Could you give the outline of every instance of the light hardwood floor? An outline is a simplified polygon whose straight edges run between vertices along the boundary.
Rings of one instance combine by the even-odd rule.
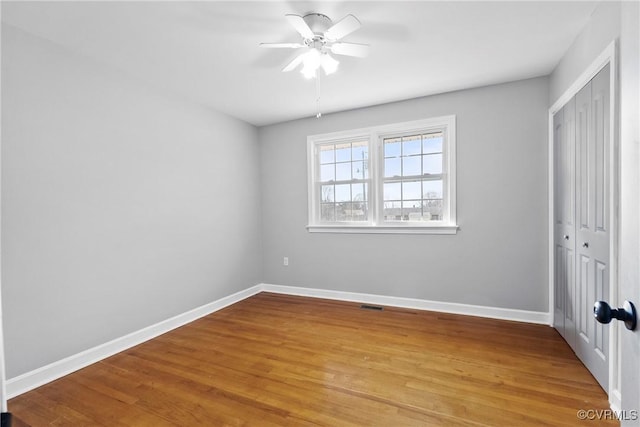
[[[506,426],[619,425],[614,421],[579,421],[577,410],[608,409],[607,396],[552,327],[404,309],[386,308],[382,312],[360,309],[360,304],[262,293],[11,400],[8,406],[14,417],[14,427],[55,425],[122,426],[395,426]]]

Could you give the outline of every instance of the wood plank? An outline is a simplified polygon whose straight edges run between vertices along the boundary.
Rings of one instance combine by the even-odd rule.
[[[554,329],[545,326],[389,307],[380,312],[363,310],[355,303],[262,293],[11,400],[8,405],[18,425],[105,425],[202,426],[221,425],[302,426],[309,425],[354,426],[424,425],[437,426],[561,426],[582,425],[576,414],[579,409],[608,410],[607,396]],[[597,425],[612,426],[620,424],[610,420]]]

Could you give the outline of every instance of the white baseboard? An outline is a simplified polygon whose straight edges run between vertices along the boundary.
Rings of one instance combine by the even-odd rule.
[[[540,324],[549,324],[549,313],[452,303],[360,293],[267,284],[259,284],[228,296],[121,337],[10,379],[6,381],[7,399],[12,398],[78,370],[205,316],[263,291],[284,294],[374,304],[397,307],[441,312]]]
[[[418,299],[339,291],[268,284],[261,284],[262,291],[292,295],[356,302],[431,311],[432,311],[514,321],[549,325],[549,313],[543,312],[501,308],[445,302]]]
[[[7,398],[9,399],[62,377],[66,375],[163,334],[256,294],[263,288],[260,284],[249,288],[191,310],[129,334],[89,349],[10,379],[6,381]]]
[[[617,413],[621,413],[621,395],[620,390],[616,389],[611,391],[609,395],[609,401],[611,410]]]

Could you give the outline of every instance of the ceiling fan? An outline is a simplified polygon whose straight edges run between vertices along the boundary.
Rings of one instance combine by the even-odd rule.
[[[306,48],[307,50],[300,54],[281,71],[288,72],[303,64],[302,73],[307,79],[315,77],[319,68],[322,68],[326,75],[334,73],[337,69],[339,62],[329,54],[357,57],[364,57],[368,54],[369,44],[348,43],[339,40],[355,31],[361,27],[361,23],[355,16],[350,14],[334,24],[330,18],[323,14],[317,13],[310,13],[304,16],[289,14],[285,15],[289,23],[302,37],[302,42],[286,43],[261,43],[259,47],[270,48],[289,48],[293,49]]]

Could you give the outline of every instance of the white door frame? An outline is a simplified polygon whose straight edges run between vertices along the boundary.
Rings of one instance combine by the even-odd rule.
[[[583,87],[602,69],[608,64],[610,65],[610,137],[609,151],[611,162],[609,170],[609,179],[610,203],[609,207],[610,219],[610,272],[609,279],[610,287],[609,302],[612,306],[618,304],[619,234],[619,163],[620,165],[618,135],[619,131],[618,120],[619,112],[618,99],[619,75],[617,59],[618,55],[618,39],[609,44],[604,50],[554,103],[549,110],[548,166],[549,222],[549,309],[550,327],[554,325],[554,192],[554,178],[553,115],[563,107]],[[609,390],[606,390],[609,396],[609,402],[612,408],[619,408],[621,400],[620,389],[620,371],[618,327],[617,322],[609,324],[610,329],[609,342]]]
[[[1,262],[1,256],[0,259],[0,409],[2,413],[8,412],[7,405],[6,382],[4,344],[2,314],[2,298],[1,273],[2,269]],[[1,196],[0,194],[0,219],[1,217]],[[0,7],[0,23],[2,13]],[[0,160],[0,172],[1,170],[1,158]],[[1,86],[0,88],[0,99],[1,97]],[[0,242],[1,240],[1,229],[0,231]],[[0,120],[0,129],[1,127],[1,118]],[[0,45],[1,43],[1,35],[0,37]],[[1,110],[0,112],[0,118],[1,116]],[[1,146],[1,140],[0,142],[0,148]]]

